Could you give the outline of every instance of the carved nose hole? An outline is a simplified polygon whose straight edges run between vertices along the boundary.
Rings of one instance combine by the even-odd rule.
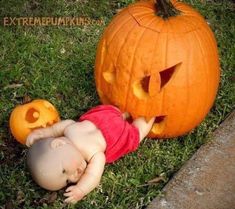
[[[27,112],[25,117],[26,121],[30,123],[35,123],[33,122],[37,121],[40,115],[40,113],[34,108],[30,108]]]
[[[165,115],[161,115],[163,116],[157,116],[155,119],[153,126],[151,130],[152,133],[156,134],[156,135],[161,133],[163,132],[165,127],[166,121],[167,116]]]
[[[179,63],[175,65],[160,72],[160,77],[161,81],[160,88],[161,89],[171,80],[175,73],[177,69],[181,64],[182,63]]]

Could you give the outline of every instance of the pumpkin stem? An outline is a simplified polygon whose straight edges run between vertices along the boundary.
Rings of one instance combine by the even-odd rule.
[[[169,17],[176,16],[180,14],[180,11],[176,9],[173,5],[170,0],[156,0],[155,6],[157,11],[156,14],[164,19],[168,19]]]

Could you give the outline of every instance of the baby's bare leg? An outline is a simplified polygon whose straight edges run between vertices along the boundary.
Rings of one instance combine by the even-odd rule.
[[[155,118],[155,117],[152,118],[147,122],[144,117],[140,117],[140,118],[135,119],[132,124],[138,128],[139,130],[140,138],[140,142],[145,138],[151,129],[153,125]]]

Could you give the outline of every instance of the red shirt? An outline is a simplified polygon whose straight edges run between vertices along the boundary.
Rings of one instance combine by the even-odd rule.
[[[138,128],[124,120],[121,113],[119,109],[111,105],[100,105],[93,108],[79,118],[79,121],[89,120],[91,122],[96,125],[96,126],[102,133],[105,139],[107,144],[105,153],[106,159],[106,163],[111,163],[128,153],[134,151],[138,148],[139,144],[139,132]]]

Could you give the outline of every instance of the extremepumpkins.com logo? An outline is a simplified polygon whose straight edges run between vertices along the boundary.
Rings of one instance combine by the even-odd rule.
[[[3,26],[75,26],[94,25],[104,25],[104,22],[101,18],[100,20],[92,19],[88,17],[3,17]]]

